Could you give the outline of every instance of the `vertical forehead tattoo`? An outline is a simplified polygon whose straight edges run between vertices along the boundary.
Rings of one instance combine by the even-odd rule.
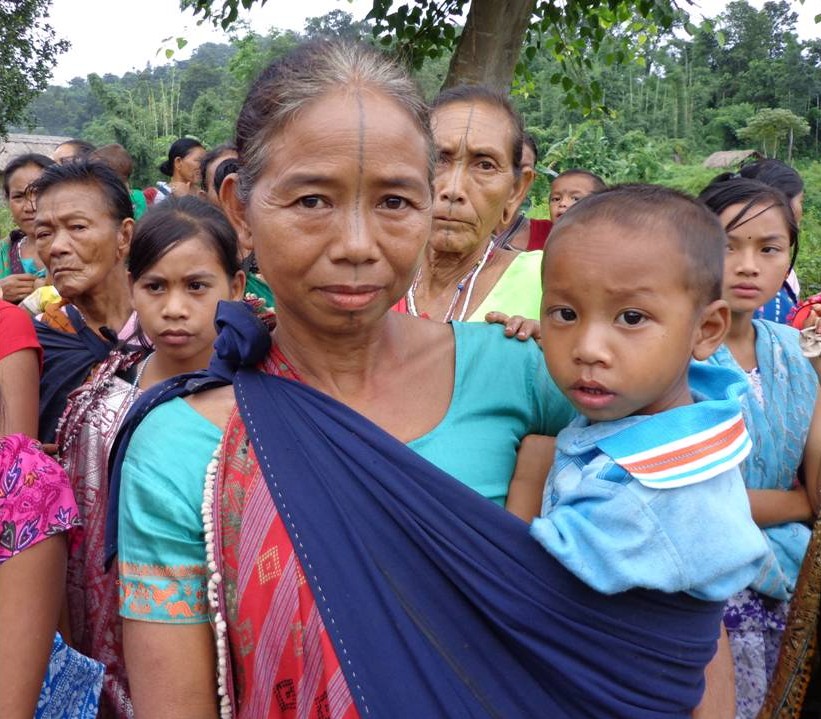
[[[365,141],[365,113],[361,90],[357,89],[355,96],[357,106],[358,120],[358,156],[357,179],[354,208],[354,230],[357,243],[361,240],[362,222],[360,203],[362,198],[364,167]],[[359,267],[356,263],[354,266],[354,279],[358,279],[358,271]]]
[[[463,134],[459,141],[459,149],[464,153],[467,151],[468,139],[472,124],[472,120],[475,108],[475,103],[470,103],[469,110]],[[454,203],[454,197],[456,193],[459,178],[464,169],[456,163],[452,175],[452,184],[448,202],[448,216],[451,216]],[[446,234],[450,234],[451,230],[448,226],[446,230]]]

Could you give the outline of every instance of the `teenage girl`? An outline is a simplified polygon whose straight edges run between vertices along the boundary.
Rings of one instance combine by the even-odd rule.
[[[790,600],[811,533],[807,524],[819,510],[819,467],[821,463],[821,412],[816,409],[821,360],[812,364],[801,354],[798,332],[791,327],[753,318],[756,310],[775,296],[793,265],[798,247],[798,230],[793,211],[783,193],[758,181],[741,178],[717,178],[699,196],[721,219],[727,234],[723,294],[730,306],[732,323],[725,343],[709,361],[744,371],[751,385],[742,405],[754,448],[742,467],[754,519],[764,533],[772,550],[770,562],[753,585],[728,601],[724,619],[734,654],[738,718],[756,717],[776,662]]]
[[[108,500],[108,455],[122,420],[142,391],[175,375],[208,367],[215,338],[214,318],[218,301],[242,299],[245,280],[239,265],[236,233],[221,211],[204,201],[191,196],[172,197],[148,211],[136,226],[130,250],[129,277],[133,306],[137,313],[142,349],[131,346],[112,352],[87,383],[71,394],[57,434],[60,459],[70,477],[85,529],[82,545],[70,553],[68,565],[68,600],[73,642],[87,655],[107,662],[102,703],[107,712],[121,717],[130,716],[131,709],[123,657],[115,570],[103,571],[106,508]]]

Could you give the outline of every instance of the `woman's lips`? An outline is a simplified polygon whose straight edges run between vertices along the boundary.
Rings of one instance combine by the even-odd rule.
[[[351,311],[361,309],[369,305],[379,294],[382,290],[382,286],[372,285],[331,285],[322,287],[321,286],[320,291],[333,306],[347,311]]]

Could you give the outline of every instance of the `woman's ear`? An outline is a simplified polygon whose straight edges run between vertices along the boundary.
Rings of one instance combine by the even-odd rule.
[[[535,171],[531,168],[525,167],[516,181],[504,206],[500,223],[507,226],[512,220],[515,214],[521,206],[535,179]]]
[[[246,257],[253,249],[253,242],[250,229],[245,219],[245,207],[237,195],[238,185],[238,174],[232,173],[225,177],[220,187],[219,198],[223,210],[237,233],[241,257]]]
[[[723,342],[730,328],[731,320],[731,315],[728,303],[724,300],[716,300],[705,307],[702,311],[695,333],[692,354],[693,358],[697,360],[704,360],[711,356]]]
[[[245,294],[246,280],[245,271],[239,270],[230,281],[230,298],[234,301],[242,300]]]
[[[129,252],[135,224],[133,218],[126,218],[121,223],[117,235],[117,253],[118,259],[126,258]]]

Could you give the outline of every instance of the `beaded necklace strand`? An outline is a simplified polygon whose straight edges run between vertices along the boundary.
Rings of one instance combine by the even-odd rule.
[[[494,241],[492,237],[481,258],[474,265],[458,282],[450,303],[442,321],[447,322],[452,320],[463,291],[467,288],[462,308],[457,320],[463,322],[473,293],[476,280],[480,273],[491,257],[495,248]],[[421,277],[422,271],[420,267],[406,295],[408,313],[414,316],[419,316],[415,301],[415,297]]]

